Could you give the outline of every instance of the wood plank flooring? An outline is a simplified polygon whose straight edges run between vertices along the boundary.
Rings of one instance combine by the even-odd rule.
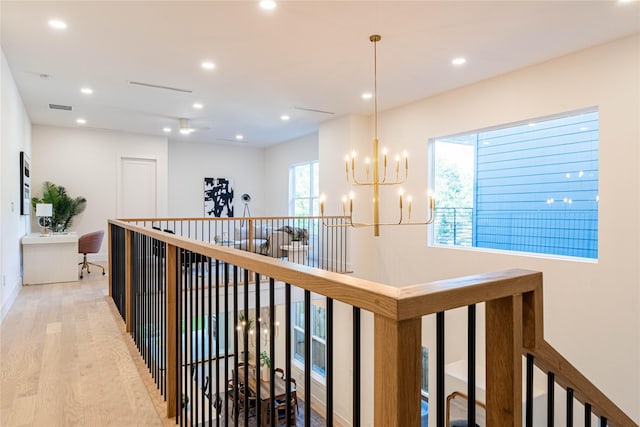
[[[58,284],[36,285],[23,287],[0,328],[0,425],[4,427],[23,426],[153,426],[174,425],[175,420],[168,420],[163,417],[163,403],[139,357],[135,357],[135,347],[126,333],[113,304],[108,296],[106,276],[90,274],[81,281]]]

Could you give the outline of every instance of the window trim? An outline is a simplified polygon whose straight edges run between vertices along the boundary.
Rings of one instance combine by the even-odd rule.
[[[295,344],[295,332],[298,331],[304,336],[306,336],[304,329],[296,324],[295,319],[292,323],[293,331],[292,332],[294,339],[292,343],[292,349],[291,347],[293,365],[301,371],[305,371],[305,366],[304,361],[299,360],[296,356]],[[312,356],[311,369],[311,378],[324,385],[326,384],[326,364],[325,367],[325,373],[324,375],[313,369],[313,356]],[[320,343],[324,346],[325,358],[325,364],[326,362],[326,355],[327,351],[326,340],[319,337],[312,333],[311,336],[312,341],[316,341]],[[325,309],[325,316],[326,314],[326,308],[313,303],[310,305]],[[298,301],[292,304],[299,304],[303,305],[304,301]],[[311,321],[313,323],[315,316],[314,314]],[[312,352],[313,354],[313,345],[311,345]],[[313,308],[310,312],[314,313]],[[295,308],[291,307],[294,311]],[[293,316],[294,320],[295,316]]]
[[[437,140],[445,138],[454,138],[466,135],[492,131],[535,123],[575,116],[590,113],[600,113],[599,105],[593,105],[587,107],[521,120],[449,134],[429,138],[427,142],[428,168],[427,178],[428,188],[435,188],[435,144]],[[525,257],[577,262],[592,264],[598,264],[600,257],[592,258],[576,256],[553,254],[549,254],[537,252],[529,252],[518,250],[497,249],[472,246],[458,246],[436,243],[435,238],[436,232],[435,222],[428,225],[427,246],[430,247],[454,250],[458,250]],[[598,248],[600,244],[599,233],[598,230]],[[474,186],[477,181],[477,177],[474,177]],[[600,137],[597,142],[600,143]]]
[[[314,201],[318,201],[320,196],[319,194],[315,195],[313,193],[314,186],[313,184],[315,179],[320,179],[315,177],[314,170],[314,165],[318,163],[318,176],[319,174],[319,160],[312,160],[289,165],[289,181],[288,210],[290,216],[295,216],[295,204],[296,200],[308,200],[310,211],[301,216],[313,216],[313,211]],[[310,185],[308,197],[295,197],[295,169],[302,166],[309,166],[310,172],[310,177],[309,181]]]

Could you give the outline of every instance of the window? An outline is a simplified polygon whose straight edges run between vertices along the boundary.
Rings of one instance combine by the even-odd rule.
[[[462,246],[591,258],[596,259],[598,255],[598,148],[599,118],[597,111],[593,110],[459,135],[431,139],[434,164],[434,186],[437,197],[437,208],[434,226],[434,243],[438,245]]]
[[[311,359],[312,371],[324,378],[326,375],[326,312],[325,308],[311,303],[311,325],[312,329],[311,338]],[[294,359],[302,365],[305,361],[305,349],[304,345],[305,335],[305,311],[304,302],[297,302],[292,305],[293,314],[294,342]]]
[[[303,163],[290,166],[289,170],[290,182],[290,188],[289,193],[290,197],[289,214],[293,216],[319,216],[319,161],[313,161],[311,162]]]
[[[429,359],[428,350],[426,347],[422,347],[422,369],[421,388],[421,392],[423,397],[428,398],[429,392]]]

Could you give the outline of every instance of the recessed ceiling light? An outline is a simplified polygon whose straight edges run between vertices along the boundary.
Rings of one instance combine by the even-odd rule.
[[[272,0],[261,0],[259,4],[262,9],[267,10],[272,10],[276,8],[277,6],[276,2]]]
[[[205,61],[201,63],[201,67],[206,70],[212,70],[216,67],[214,63],[210,61]]]
[[[362,99],[367,100],[372,99],[373,96],[372,93],[366,92],[361,95]]]
[[[532,122],[527,124],[529,125],[528,126],[532,127],[537,125],[535,124],[537,123]]]
[[[189,135],[193,130],[194,129],[186,128],[181,128],[179,132],[184,135]]]
[[[466,63],[466,59],[462,57],[459,57],[455,58],[450,62],[454,65],[462,65]]]
[[[67,24],[63,21],[56,19],[52,19],[48,21],[49,26],[53,28],[58,30],[62,30],[67,28]]]
[[[201,109],[203,108],[203,104],[199,103],[194,103],[193,106],[194,109]]]
[[[164,131],[162,132],[169,133],[173,130],[169,127],[165,127],[162,130]]]
[[[286,115],[283,115],[280,117],[282,121],[286,121],[290,120],[290,116]]]
[[[245,137],[241,134],[237,134],[236,136],[235,134],[235,139],[238,140],[243,140],[244,138]]]
[[[78,118],[76,121],[76,123],[81,124],[86,124],[86,120],[82,118]]]
[[[93,91],[92,89],[87,87],[83,87],[82,89],[81,87],[81,91],[84,95],[85,94],[89,95],[93,93]]]

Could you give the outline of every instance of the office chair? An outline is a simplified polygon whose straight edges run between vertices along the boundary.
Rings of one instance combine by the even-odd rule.
[[[104,230],[93,232],[80,236],[78,243],[78,253],[83,254],[83,261],[77,265],[82,265],[80,272],[80,279],[82,279],[84,269],[86,269],[90,274],[89,265],[93,265],[102,269],[102,274],[105,275],[105,270],[103,266],[93,263],[87,261],[87,253],[99,253],[104,235]]]

